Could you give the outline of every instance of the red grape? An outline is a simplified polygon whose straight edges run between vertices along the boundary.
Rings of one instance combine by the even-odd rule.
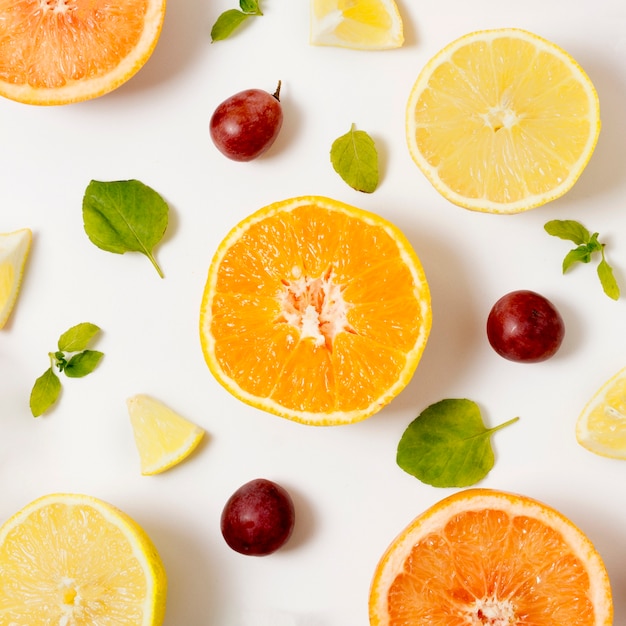
[[[536,362],[543,361],[553,356],[559,348],[564,337],[565,329],[561,315],[551,302],[538,293],[527,290],[519,290],[507,294],[498,300],[490,311],[487,321],[487,336],[492,347],[499,355],[511,361],[524,362]]]
[[[260,478],[248,482],[235,491],[226,503],[221,516],[221,530],[226,543],[234,550],[244,555],[262,556],[270,554],[284,545],[292,534],[295,521],[295,509],[289,493],[281,486],[269,480]]]
[[[273,144],[281,128],[283,119],[282,107],[279,98],[281,82],[279,82],[275,93],[271,94],[259,89],[251,89],[239,92],[218,105],[210,120],[210,135],[217,148],[227,157],[236,161],[249,161],[261,155]]]

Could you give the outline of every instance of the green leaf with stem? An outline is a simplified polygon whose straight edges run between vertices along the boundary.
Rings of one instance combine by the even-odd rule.
[[[58,349],[62,352],[76,352],[86,349],[93,338],[100,332],[100,328],[96,325],[91,323],[86,322],[75,325],[62,334],[58,341]]]
[[[30,395],[30,406],[31,412],[34,417],[39,417],[55,404],[61,392],[61,383],[51,366],[48,370],[36,380]]]
[[[89,374],[94,371],[103,356],[102,352],[87,349],[72,356],[67,362],[63,370],[66,375],[71,378],[80,378]]]
[[[241,10],[235,9],[229,9],[220,14],[213,26],[210,33],[212,42],[224,40],[233,34],[239,27],[244,22],[249,18],[255,16],[262,16],[263,14],[260,9],[258,0],[240,0],[239,4]]]
[[[374,140],[364,131],[356,130],[356,125],[352,124],[351,129],[345,134],[336,139],[331,146],[330,157],[334,169],[344,181],[355,190],[371,194],[377,188],[379,180],[378,155]]]

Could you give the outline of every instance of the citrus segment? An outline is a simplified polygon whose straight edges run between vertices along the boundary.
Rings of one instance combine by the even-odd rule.
[[[203,429],[179,415],[159,401],[146,395],[139,394],[127,400],[127,405],[137,449],[140,457],[141,473],[145,475],[152,475],[163,472],[184,460],[197,448],[205,433]]]
[[[10,233],[0,234],[0,329],[4,327],[12,311],[18,296],[25,266],[32,240],[32,233],[30,229],[22,229]]]
[[[607,381],[596,393],[585,407],[577,420],[576,431],[577,441],[588,450],[602,456],[621,459],[626,459],[626,368],[624,368]]]
[[[310,40],[312,44],[342,47],[355,49],[378,50],[402,47],[404,41],[402,20],[396,4],[394,0],[311,0],[311,19]]]
[[[570,626],[608,626],[612,624],[613,608],[609,579],[601,558],[590,541],[571,521],[555,510],[528,497],[487,489],[472,489],[459,492],[440,501],[414,520],[391,544],[377,566],[371,588],[369,609],[371,626],[397,626],[409,624],[429,624],[433,626],[468,626],[476,624],[531,624],[535,626],[562,624]]]
[[[160,35],[165,12],[165,0],[46,0],[0,0],[0,95],[24,103],[44,105],[64,104],[94,98],[115,89],[136,73],[145,63],[152,53]]]
[[[551,42],[521,29],[504,28],[471,33],[451,43],[439,52],[427,63],[414,84],[407,104],[406,123],[407,141],[412,158],[437,190],[451,202],[472,210],[497,213],[516,213],[537,207],[566,193],[578,179],[594,151],[601,125],[598,97],[591,80],[571,56]]]
[[[70,624],[77,626],[160,626],[164,620],[167,581],[164,567],[155,547],[146,533],[133,519],[110,504],[89,496],[77,494],[51,494],[33,501],[3,524],[0,534],[0,625]]]
[[[200,330],[202,347],[209,368],[222,385],[241,400],[266,411],[304,423],[322,425],[349,423],[368,418],[392,400],[410,380],[423,352],[431,326],[430,294],[421,263],[407,240],[397,228],[379,216],[327,198],[312,196],[285,200],[261,209],[233,228],[220,245],[211,262],[201,308]]]

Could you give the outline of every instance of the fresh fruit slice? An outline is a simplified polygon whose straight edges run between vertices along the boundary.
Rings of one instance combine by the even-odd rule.
[[[142,475],[153,475],[164,471],[178,464],[190,455],[199,444],[205,433],[203,429],[179,415],[156,399],[146,395],[139,394],[127,399],[127,406],[140,459],[141,471]]]
[[[160,35],[165,12],[166,0],[108,0],[104,3],[87,0],[0,0],[0,95],[23,103],[43,105],[58,105],[90,99],[112,91],[133,76],[145,63],[152,53]]]
[[[377,566],[371,588],[369,609],[371,626],[397,626],[409,624],[428,624],[432,626],[462,626],[472,624],[514,624],[586,626],[611,626],[613,616],[613,606],[609,579],[601,558],[589,539],[569,520],[557,511],[528,497],[487,489],[469,489],[447,497],[416,518],[391,544]]]
[[[396,226],[378,216],[328,198],[312,196],[284,200],[261,209],[235,226],[221,243],[211,262],[202,302],[200,318],[201,343],[207,364],[218,381],[237,398],[266,411],[306,424],[327,425],[357,422],[377,412],[397,395],[411,379],[426,344],[431,325],[430,294],[422,266],[410,244]]]
[[[32,231],[26,228],[10,233],[0,234],[0,329],[4,327],[12,311],[18,296],[21,285],[24,269],[32,241]]]
[[[574,185],[593,153],[601,127],[598,96],[590,79],[572,57],[554,44],[526,31],[510,28],[473,32],[449,44],[427,63],[413,86],[407,106],[406,128],[408,147],[415,162],[438,191],[450,201],[467,209],[496,213],[514,213],[528,210],[560,197]]]
[[[154,545],[143,529],[130,517],[110,504],[85,494],[49,494],[32,502],[3,524],[0,534],[0,625],[71,624],[75,626],[158,626],[163,623],[166,603],[167,581],[164,566]]]
[[[396,4],[394,0],[311,0],[311,17],[310,40],[312,44],[367,50],[377,50],[397,48],[403,45],[404,41],[402,20]]]
[[[621,459],[626,459],[626,367],[618,372],[599,389],[586,406],[577,420],[576,431],[577,441],[588,450],[602,456]]]

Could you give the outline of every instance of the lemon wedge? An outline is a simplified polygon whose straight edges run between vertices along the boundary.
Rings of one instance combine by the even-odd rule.
[[[144,530],[129,516],[110,504],[87,495],[62,493],[46,495],[30,503],[10,518],[0,529],[0,623],[4,626],[23,624],[31,626],[47,624],[82,626],[106,625],[127,626],[160,626],[164,619],[167,588],[166,572],[157,550]]]
[[[310,40],[313,45],[335,46],[354,49],[371,50],[393,49],[402,46],[404,42],[402,17],[394,0],[311,0],[311,19]]]
[[[14,232],[0,234],[0,328],[4,327],[14,307],[21,286],[22,278],[32,239],[32,233],[30,229],[24,228]]]
[[[577,420],[576,429],[577,442],[588,450],[602,456],[621,459],[626,459],[626,367],[611,377],[594,395],[585,407]]]
[[[139,394],[127,399],[127,406],[140,459],[141,471],[142,475],[153,475],[164,471],[176,465],[189,456],[201,441],[205,433],[203,429],[184,418],[159,401],[147,395]]]

